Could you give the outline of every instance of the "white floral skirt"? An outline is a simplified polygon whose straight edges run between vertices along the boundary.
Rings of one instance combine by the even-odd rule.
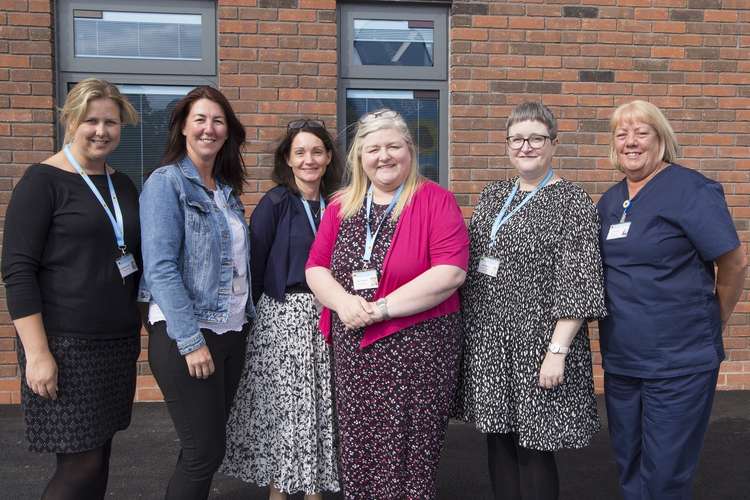
[[[287,493],[303,492],[307,494],[325,491],[339,491],[339,485],[333,427],[334,423],[329,350],[318,328],[318,313],[311,293],[286,294],[284,304],[263,294],[258,304],[256,321],[248,339],[246,363],[227,423],[226,454],[220,472],[264,487],[270,484]]]

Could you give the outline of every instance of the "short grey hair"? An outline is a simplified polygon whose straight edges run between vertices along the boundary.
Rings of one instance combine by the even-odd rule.
[[[543,104],[539,102],[526,101],[520,104],[515,107],[508,118],[506,124],[506,131],[507,133],[512,125],[525,121],[536,121],[542,123],[547,127],[550,138],[553,139],[557,138],[558,131],[557,122],[551,110]]]

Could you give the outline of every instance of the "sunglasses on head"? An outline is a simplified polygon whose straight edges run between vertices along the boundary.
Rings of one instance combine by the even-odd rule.
[[[388,109],[383,109],[376,111],[367,113],[360,118],[359,121],[360,123],[364,123],[373,119],[380,118],[380,117],[387,118],[395,118],[400,115],[395,111]]]
[[[323,120],[315,119],[300,119],[291,121],[287,125],[287,129],[290,130],[305,128],[320,128],[325,129],[325,124]]]

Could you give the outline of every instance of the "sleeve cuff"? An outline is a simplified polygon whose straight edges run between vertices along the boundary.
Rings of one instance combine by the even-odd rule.
[[[176,340],[177,345],[179,353],[184,356],[200,348],[206,344],[203,334],[199,330],[196,334],[190,337],[183,339]]]

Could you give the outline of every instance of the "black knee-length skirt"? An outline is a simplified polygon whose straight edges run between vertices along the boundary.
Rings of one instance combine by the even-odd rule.
[[[26,356],[19,340],[17,349],[19,365],[21,370],[21,401],[26,423],[26,434],[30,450],[38,452],[73,453],[94,449],[102,446],[119,430],[125,429],[129,426],[136,383],[136,363],[140,350],[140,340],[138,334],[127,338],[111,339],[89,339],[65,336],[48,336],[49,348],[58,365],[58,398],[54,401],[40,397],[32,392],[26,383],[25,376]]]

